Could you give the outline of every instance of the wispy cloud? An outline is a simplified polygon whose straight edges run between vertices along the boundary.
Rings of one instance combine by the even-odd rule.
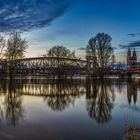
[[[85,47],[82,47],[78,48],[78,50],[85,51],[87,49]]]
[[[130,37],[135,37],[135,34],[134,33],[133,33],[126,34]]]
[[[9,0],[0,0],[0,32],[7,32],[15,30],[26,31],[31,30],[29,29],[41,28],[50,25],[50,23],[58,17],[62,15],[67,11],[71,4],[73,0]]]
[[[139,40],[132,42],[127,45],[123,45],[121,44],[119,45],[120,49],[135,48],[140,48],[140,40]]]
[[[140,33],[130,33],[126,35],[130,37],[135,37],[140,36]]]

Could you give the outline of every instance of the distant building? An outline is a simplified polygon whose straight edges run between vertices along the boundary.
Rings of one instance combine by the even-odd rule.
[[[114,63],[113,65],[113,69],[116,70],[127,70],[127,64],[123,63]]]
[[[140,68],[140,62],[137,61],[137,54],[134,48],[133,52],[132,53],[129,47],[127,54],[127,67],[130,68]]]

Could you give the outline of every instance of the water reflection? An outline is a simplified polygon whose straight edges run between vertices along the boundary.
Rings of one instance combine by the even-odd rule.
[[[23,114],[24,110],[22,106],[22,97],[20,93],[18,91],[17,93],[16,86],[14,83],[14,81],[10,81],[8,85],[8,92],[5,97],[5,103],[4,101],[5,109],[5,116],[8,123],[10,123],[10,124],[15,126],[23,117]]]
[[[112,87],[111,86],[111,82],[106,80],[106,81],[95,80],[93,81],[87,81],[87,88],[86,101],[87,109],[88,113],[91,118],[96,120],[98,124],[99,123],[104,123],[110,121],[112,117],[111,116],[111,111],[113,108],[113,103],[115,99],[114,91]]]
[[[114,92],[115,87],[119,92],[118,95],[120,92],[121,94],[123,89],[127,89],[127,93],[125,95],[128,101],[129,105],[133,103],[136,105],[138,94],[137,92],[139,87],[139,81],[127,81],[113,80],[107,79],[103,81],[95,79],[93,80],[86,80],[88,81],[82,80],[54,80],[56,81],[51,80],[43,79],[45,80],[39,79],[33,79],[35,80],[27,79],[20,79],[11,82],[7,81],[1,81],[0,84],[0,110],[1,120],[5,120],[5,122],[7,122],[12,125],[15,126],[21,122],[22,122],[26,115],[26,111],[23,106],[23,98],[24,96],[28,96],[32,97],[34,96],[38,97],[42,99],[42,102],[46,104],[46,108],[48,107],[53,111],[57,112],[61,112],[67,109],[72,105],[79,99],[84,98],[86,102],[86,107],[87,115],[92,119],[96,121],[97,123],[102,124],[110,122],[112,119],[112,111],[114,107],[114,103],[117,95]],[[124,86],[126,84],[127,88]]]
[[[127,96],[129,105],[133,102],[135,105],[137,101],[137,82],[133,81],[129,81],[127,85]]]
[[[49,94],[49,96],[44,97],[44,99],[47,104],[52,110],[57,111],[62,111],[70,106],[70,104],[74,104],[74,103],[76,99],[81,97],[84,94],[85,90],[84,85],[82,85],[79,83],[75,83],[72,81],[67,82],[65,81],[60,81],[56,84],[52,84],[50,87]]]

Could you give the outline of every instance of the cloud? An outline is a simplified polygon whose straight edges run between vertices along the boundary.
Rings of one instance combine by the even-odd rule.
[[[140,36],[140,33],[131,33],[127,34],[127,36],[132,37]]]
[[[83,51],[84,50],[85,52],[86,48],[82,47],[80,48],[78,48],[78,50],[82,50]]]
[[[135,37],[135,34],[133,33],[128,33],[130,34],[126,34],[131,37]]]
[[[140,48],[140,40],[139,40],[132,42],[127,45],[121,45],[120,43],[119,47],[122,49],[133,48]]]
[[[0,0],[0,32],[8,32],[16,30],[23,31],[28,31],[32,29],[40,28],[45,27],[51,24],[51,22],[57,18],[58,17],[62,15],[67,11],[70,6],[72,2],[72,0]]]
[[[119,49],[117,47],[113,47],[114,51],[115,50]]]

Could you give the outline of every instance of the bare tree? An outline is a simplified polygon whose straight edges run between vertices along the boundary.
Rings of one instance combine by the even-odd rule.
[[[47,55],[49,56],[56,57],[60,57],[63,58],[61,57],[68,58],[75,58],[76,56],[75,55],[75,51],[73,51],[71,52],[70,50],[63,46],[58,46],[60,45],[56,46],[53,47],[49,50]]]
[[[24,53],[26,49],[28,46],[27,42],[26,40],[21,38],[21,34],[17,32],[13,32],[15,33],[11,33],[9,39],[7,41],[5,53],[4,55],[8,62],[9,62],[9,65],[10,79],[13,74],[15,66],[15,60],[18,59],[22,58],[24,57]]]
[[[2,35],[0,35],[0,59],[2,59],[3,53],[4,47],[5,49],[6,41]]]
[[[105,69],[106,67],[107,69],[107,65],[112,63],[114,58],[113,52],[114,50],[112,46],[111,47],[111,42],[112,38],[107,34],[103,33],[98,33],[95,37],[90,39],[87,46],[86,50],[87,56],[89,56],[94,57],[92,58],[97,61],[94,61],[95,64],[93,65],[96,65],[96,69],[100,70],[100,74],[103,74]]]
[[[55,60],[50,61],[51,65],[55,66],[57,68],[54,73],[57,73],[59,79],[62,75],[63,76],[67,77],[67,75],[71,76],[72,79],[72,76],[76,73],[75,68],[76,67],[71,65],[73,65],[72,62],[69,61],[65,59],[61,59],[63,58],[67,58],[74,59],[76,58],[75,53],[75,51],[71,51],[67,48],[63,46],[58,46],[60,45],[56,46],[55,46],[50,49],[47,54],[47,56],[54,57],[58,58]]]

